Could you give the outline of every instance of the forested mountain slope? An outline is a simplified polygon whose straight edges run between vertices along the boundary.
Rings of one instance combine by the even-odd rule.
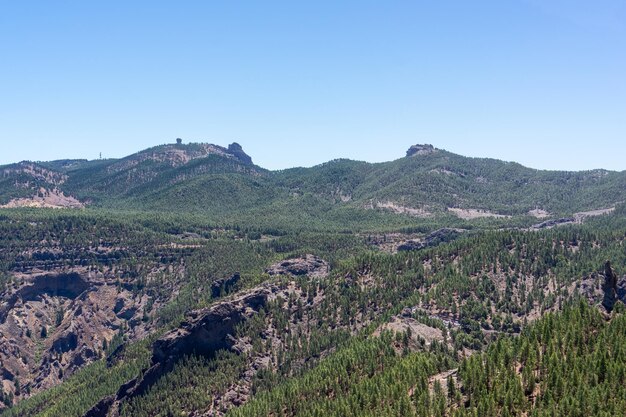
[[[1,167],[0,203],[19,205],[19,199],[46,193],[63,193],[84,205],[120,209],[192,212],[208,214],[222,221],[232,220],[238,215],[253,217],[269,213],[288,217],[313,207],[316,213],[338,223],[343,214],[366,218],[371,210],[392,214],[400,214],[418,219],[438,219],[452,216],[467,219],[486,217],[497,218],[533,216],[538,217],[560,216],[600,209],[609,209],[625,199],[626,174],[601,170],[577,172],[539,171],[516,164],[488,159],[462,157],[427,145],[417,145],[409,150],[408,156],[394,161],[374,164],[347,160],[336,160],[310,168],[297,168],[273,172],[255,166],[237,143],[226,148],[207,144],[174,144],[155,147],[119,160],[33,162]]]
[[[59,325],[45,323],[48,334],[31,333],[23,339],[42,346],[44,356],[49,345],[53,368],[64,371],[65,384],[19,403],[6,415],[82,415],[96,404],[109,415],[163,415],[213,410],[218,416],[226,412],[268,415],[261,412],[274,404],[289,408],[289,398],[300,398],[286,415],[316,415],[318,408],[340,415],[397,414],[411,410],[421,416],[433,407],[453,410],[466,399],[457,379],[461,400],[443,403],[435,393],[433,378],[440,374],[453,374],[464,359],[489,346],[502,335],[519,333],[528,323],[577,299],[604,309],[606,271],[603,263],[610,258],[617,281],[615,297],[624,299],[626,262],[624,207],[614,214],[579,225],[536,232],[514,231],[479,232],[429,249],[388,254],[368,249],[368,239],[338,234],[290,235],[267,241],[241,240],[241,232],[226,232],[196,224],[196,236],[170,234],[173,225],[153,223],[141,216],[124,226],[105,226],[115,238],[131,233],[124,241],[138,240],[147,252],[129,246],[124,255],[105,258],[85,254],[76,258],[104,272],[104,283],[87,292],[113,290],[112,296],[126,304],[116,312],[59,293],[44,295],[42,311],[53,316],[58,304],[64,312]],[[64,340],[69,324],[77,334],[75,309],[100,311],[105,332],[96,333],[94,343],[80,341],[66,350],[55,350],[56,340]],[[110,220],[61,215],[52,224],[77,227],[72,240],[81,247]],[[48,235],[53,242],[54,232],[36,221],[38,214],[7,215],[9,229],[19,230],[20,242],[39,228],[33,243]],[[9,275],[8,288],[22,288],[14,270],[34,267],[56,271],[69,268],[37,258],[16,264],[10,252],[3,261]],[[5,382],[7,395],[15,399],[17,385],[21,397],[38,390],[24,369]],[[275,262],[281,259],[291,259],[309,251],[332,261],[330,272],[314,273],[319,264]],[[325,367],[349,379],[327,387]],[[82,370],[71,367],[77,354],[91,364]],[[364,402],[349,400],[363,397],[371,385],[380,393]],[[427,384],[434,398],[427,401],[425,391],[410,387]],[[149,242],[169,251],[153,257]],[[227,318],[234,327],[225,329],[216,324]],[[14,324],[28,327],[13,310]],[[90,347],[96,355],[84,358],[84,346]],[[128,275],[139,265],[148,270]],[[232,408],[252,400],[248,408]],[[275,384],[288,378],[285,388]],[[117,283],[114,276],[127,277]],[[613,310],[621,311],[621,300]],[[134,313],[123,313],[136,305]]]
[[[576,172],[536,171],[514,163],[462,157],[427,145],[413,145],[404,159],[375,164],[341,159],[310,168],[269,171],[256,166],[236,143],[226,147],[203,144],[172,144],[152,148],[119,160],[26,162],[0,167],[0,264],[0,414],[4,416],[315,416],[616,415],[624,406],[624,303],[626,299],[626,172]]]

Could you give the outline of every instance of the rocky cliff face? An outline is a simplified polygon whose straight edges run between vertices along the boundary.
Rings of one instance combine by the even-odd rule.
[[[255,314],[266,305],[271,295],[277,293],[277,287],[266,285],[243,294],[231,300],[219,303],[209,308],[192,312],[181,326],[158,339],[153,345],[153,353],[152,364],[160,367],[173,364],[181,357],[192,354],[209,357],[213,356],[217,351],[223,349],[243,353],[247,348],[235,339],[235,327]]]
[[[603,307],[609,314],[614,308],[616,303],[620,301],[626,305],[626,276],[618,277],[611,265],[610,261],[606,260],[603,273],[595,273],[590,276],[583,279],[578,283],[578,292],[591,303]]]
[[[134,293],[131,286],[110,270],[100,271],[85,267],[51,269],[47,271],[35,269],[14,274],[16,285],[8,287],[0,296],[0,353],[0,387],[7,393],[15,393],[15,379],[19,375],[21,397],[52,387],[87,364],[102,357],[106,346],[116,335],[122,333],[131,340],[145,337],[151,327],[149,321],[143,320],[143,313],[148,303],[157,308],[161,305],[160,301],[150,300],[148,296]]]
[[[407,151],[405,156],[409,157],[417,155],[428,155],[433,153],[437,151],[433,146],[434,145],[426,144],[418,144],[411,146]]]
[[[617,301],[620,301],[626,305],[626,277],[619,279],[613,270],[610,261],[607,260],[604,269],[604,280],[602,288],[603,292],[603,296],[602,305],[608,312],[612,311]]]
[[[278,287],[266,284],[247,291],[229,300],[224,301],[207,308],[191,312],[186,321],[154,342],[153,346],[152,365],[137,379],[129,382],[122,387],[115,396],[105,398],[87,413],[86,417],[118,416],[120,403],[143,394],[162,376],[172,370],[176,363],[187,355],[197,355],[211,358],[220,350],[226,350],[238,353],[245,353],[251,348],[245,341],[236,337],[236,327],[258,313],[271,299],[275,299],[279,291]]]
[[[259,370],[276,367],[275,358],[267,351],[254,351],[249,339],[237,332],[238,327],[253,318],[263,310],[267,313],[263,337],[279,350],[287,348],[286,337],[292,331],[301,331],[301,325],[307,322],[309,313],[315,310],[323,300],[323,293],[319,293],[314,297],[310,297],[293,281],[289,281],[290,277],[303,276],[314,279],[324,276],[328,273],[328,263],[322,259],[313,255],[308,255],[302,258],[294,258],[274,265],[270,268],[283,277],[280,283],[266,283],[250,289],[241,291],[206,308],[190,312],[185,321],[177,328],[165,334],[153,343],[151,365],[140,377],[123,385],[117,394],[103,399],[87,413],[85,417],[114,417],[119,414],[120,406],[125,402],[145,393],[162,377],[173,369],[177,362],[189,355],[201,356],[211,358],[219,351],[227,351],[238,354],[245,354],[247,363],[239,381],[224,392],[215,396],[214,409],[210,415],[221,416],[230,408],[244,403],[249,396],[253,377]],[[289,320],[288,328],[278,326],[267,311],[271,302],[280,305],[289,318],[298,316],[298,320]],[[235,276],[224,280],[224,284],[233,281]]]
[[[247,164],[252,165],[252,161],[251,157],[244,152],[242,148],[238,143],[234,142],[228,146],[227,151],[228,153],[236,158],[241,162]]]

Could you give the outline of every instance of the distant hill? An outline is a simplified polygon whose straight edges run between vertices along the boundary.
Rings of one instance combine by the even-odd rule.
[[[577,212],[611,208],[626,199],[626,173],[601,170],[574,172],[534,170],[518,164],[491,159],[463,157],[428,145],[414,145],[407,152],[407,156],[393,161],[375,164],[344,159],[331,161],[311,168],[296,168],[279,171],[269,171],[257,166],[237,143],[224,147],[210,144],[194,143],[160,145],[120,159],[94,160],[66,160],[40,163],[26,162],[0,167],[0,204],[29,205],[38,195],[51,194],[64,196],[56,199],[58,206],[77,207],[83,206],[156,211],[201,213],[226,219],[236,213],[238,218],[257,217],[269,213],[294,219],[297,213],[302,221],[314,221],[316,217],[342,223],[341,218],[377,218],[393,215],[419,222],[441,218],[458,218],[465,221],[482,218],[499,220],[532,217],[540,219],[572,215]]]

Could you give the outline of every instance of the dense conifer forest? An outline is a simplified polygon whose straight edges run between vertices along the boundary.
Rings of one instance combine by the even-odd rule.
[[[618,416],[626,410],[626,216],[624,172],[596,171],[576,173],[532,170],[513,163],[463,157],[439,150],[378,165],[340,159],[316,167],[270,172],[254,165],[234,147],[195,144],[158,146],[121,160],[26,162],[0,168],[0,262],[0,416]],[[50,207],[66,202],[82,207]]]

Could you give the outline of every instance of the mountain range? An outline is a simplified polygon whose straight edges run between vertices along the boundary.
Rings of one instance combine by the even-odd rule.
[[[427,144],[410,146],[405,156],[390,162],[372,163],[342,159],[311,167],[273,171],[257,166],[237,142],[224,146],[177,141],[119,159],[22,162],[0,167],[0,416],[142,417],[147,416],[473,416],[622,415],[626,405],[626,171],[543,171],[492,159],[462,157]]]
[[[393,161],[375,164],[344,159],[332,161],[312,167],[270,171],[257,166],[236,142],[226,147],[208,144],[173,144],[157,146],[120,159],[94,160],[66,160],[47,162],[24,162],[0,167],[0,205],[7,207],[79,207],[187,213],[200,213],[221,222],[252,220],[269,213],[287,223],[298,213],[297,221],[318,225],[321,217],[338,228],[347,222],[352,228],[359,225],[350,218],[358,218],[368,222],[378,222],[383,214],[398,214],[422,221],[487,218],[499,219],[532,217],[536,218],[563,217],[586,212],[611,209],[624,200],[626,173],[601,170],[574,172],[533,170],[517,164],[490,159],[462,157],[426,144],[412,146],[405,157]],[[398,225],[407,221],[395,219]]]

